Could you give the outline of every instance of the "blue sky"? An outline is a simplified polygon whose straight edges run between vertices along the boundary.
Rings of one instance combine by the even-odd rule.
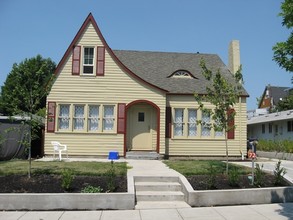
[[[109,45],[112,49],[154,51],[211,53],[219,55],[226,65],[228,61],[228,45],[231,40],[236,39],[240,41],[241,60],[246,89],[250,95],[248,102],[248,109],[256,109],[256,98],[261,95],[266,85],[270,84],[276,86],[292,86],[291,81],[292,74],[287,73],[272,60],[273,55],[272,46],[277,42],[286,40],[289,34],[288,30],[281,25],[282,19],[278,16],[282,0],[150,0],[52,0],[48,1],[32,0],[0,0],[0,40],[1,44],[0,57],[0,86],[4,83],[8,74],[11,70],[13,63],[18,63],[26,58],[30,58],[40,54],[45,58],[50,57],[57,65],[88,14],[91,12],[95,18],[101,31]]]

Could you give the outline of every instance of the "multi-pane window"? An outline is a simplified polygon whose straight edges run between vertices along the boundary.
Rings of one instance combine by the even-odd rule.
[[[73,129],[76,130],[84,130],[84,123],[85,119],[84,110],[84,105],[74,105],[74,110],[73,125]]]
[[[115,125],[115,105],[91,104],[59,104],[58,109],[58,130],[61,131],[86,132],[92,132],[90,133],[97,132],[99,133],[104,132],[114,132],[116,128]]]
[[[269,133],[272,133],[272,123],[269,123]]]
[[[83,73],[86,74],[93,74],[94,60],[94,48],[92,47],[86,47],[84,48],[83,61]]]
[[[188,109],[188,136],[196,136],[197,134],[197,110],[195,109]]]
[[[114,106],[110,106],[110,105],[108,106],[104,106],[103,123],[103,130],[106,131],[110,131],[114,129]]]
[[[70,113],[70,105],[60,105],[59,109],[58,120],[59,124],[58,122],[58,128],[61,130],[67,130],[69,129]]]
[[[202,136],[206,137],[211,135],[211,116],[209,111],[203,111],[202,113],[202,117],[201,124],[202,122],[201,136]]]
[[[214,127],[215,132],[215,136],[218,137],[222,137],[224,134],[223,129],[220,125],[220,122],[215,122],[215,129]]]
[[[97,105],[91,105],[89,106],[88,121],[88,130],[91,131],[97,131],[99,128],[99,106]]]
[[[183,131],[184,127],[183,129],[184,121],[183,123],[184,117],[184,109],[178,108],[179,109],[175,109],[174,126],[174,136],[183,136]]]

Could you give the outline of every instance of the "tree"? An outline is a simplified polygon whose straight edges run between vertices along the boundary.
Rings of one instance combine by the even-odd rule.
[[[291,30],[291,32],[287,40],[288,41],[280,42],[276,43],[273,47],[274,54],[273,58],[274,62],[275,60],[279,66],[283,68],[287,71],[292,73],[293,71],[293,34],[292,30],[293,24],[293,0],[286,0],[282,3],[281,8],[282,12],[278,15],[283,17],[282,25]],[[293,84],[293,76],[291,80]]]
[[[29,124],[30,131],[25,135],[29,138],[22,143],[28,150],[29,163],[28,176],[30,179],[31,169],[31,140],[37,138],[37,134],[40,127],[39,120],[32,116],[45,111],[41,111],[46,107],[46,95],[49,93],[50,85],[53,81],[52,79],[56,64],[50,59],[44,59],[39,54],[38,56],[28,59],[26,59],[19,64],[14,64],[4,84],[1,89],[0,104],[1,112],[9,116],[16,115],[29,116],[29,121],[24,121]]]
[[[26,59],[19,64],[14,64],[11,71],[7,77],[5,82],[1,89],[0,102],[0,108],[2,113],[6,115],[13,115],[26,113],[37,114],[40,110],[46,106],[46,96],[48,92],[50,87],[48,83],[52,81],[51,79],[56,66],[54,62],[49,59],[44,59],[39,54],[35,57],[30,59]]]
[[[228,149],[227,132],[236,127],[231,124],[232,119],[233,121],[236,114],[235,111],[231,111],[238,100],[240,93],[241,83],[240,85],[241,80],[242,82],[241,65],[238,71],[234,75],[232,74],[234,81],[233,83],[224,78],[219,69],[214,73],[209,69],[207,67],[204,60],[200,60],[200,65],[202,69],[202,74],[205,78],[207,80],[211,82],[211,86],[206,87],[206,95],[201,95],[195,94],[195,98],[203,112],[209,112],[213,121],[208,124],[205,124],[201,121],[197,122],[205,126],[207,126],[219,132],[223,132],[225,136],[226,154],[226,172],[228,175],[228,158],[229,154]],[[208,102],[214,105],[214,109],[210,110],[205,108],[204,102]]]
[[[291,94],[289,95],[282,100],[279,101],[276,107],[276,111],[284,111],[293,109],[293,94]]]

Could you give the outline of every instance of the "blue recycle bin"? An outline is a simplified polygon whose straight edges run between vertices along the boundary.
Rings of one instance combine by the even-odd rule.
[[[116,151],[110,151],[108,157],[109,160],[118,160],[119,158],[119,153]]]

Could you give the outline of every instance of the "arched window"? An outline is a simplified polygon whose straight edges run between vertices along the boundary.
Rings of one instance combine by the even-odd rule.
[[[189,71],[185,70],[178,70],[176,71],[169,76],[169,77],[182,78],[195,78],[195,79],[197,78],[193,76]]]

